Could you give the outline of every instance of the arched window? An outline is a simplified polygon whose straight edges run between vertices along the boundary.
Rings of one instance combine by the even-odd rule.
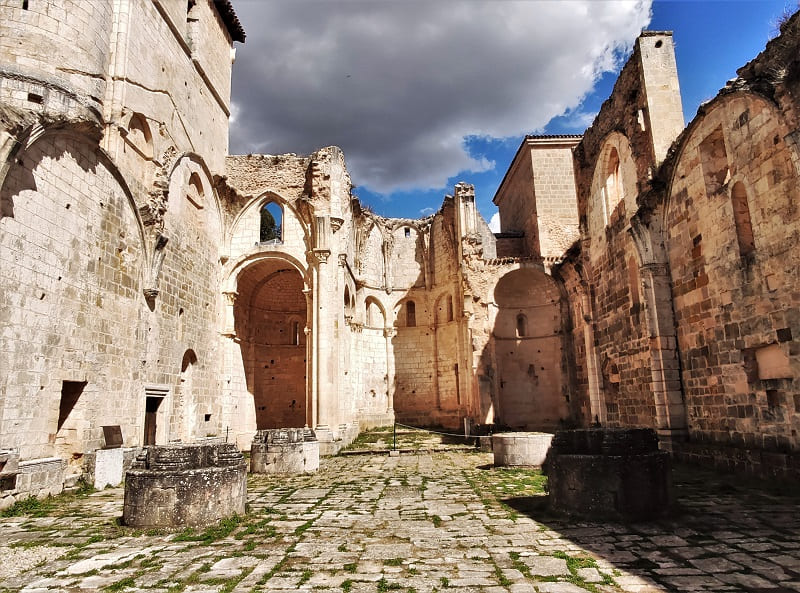
[[[453,299],[452,295],[448,295],[447,300],[447,320],[448,322],[453,321],[454,317],[453,304]]]
[[[300,337],[299,321],[294,320],[296,321],[292,321],[291,328],[291,345],[299,345],[300,341],[299,335]]]
[[[610,220],[611,214],[616,206],[623,198],[620,175],[620,161],[617,149],[612,147],[609,155],[605,173],[605,184],[603,189],[604,197],[604,216],[606,224]]]
[[[274,242],[278,242],[282,241],[282,225],[283,211],[280,205],[274,202],[267,202],[262,207],[260,213],[260,237],[259,239],[261,243]]]
[[[148,123],[142,114],[134,113],[131,118],[128,125],[127,136],[127,140],[146,158],[152,158],[153,153],[152,148],[152,135]]]
[[[528,336],[528,322],[527,317],[521,313],[516,316],[516,336],[520,338]]]
[[[188,182],[186,196],[189,202],[198,210],[204,209],[204,190],[201,177],[195,172],[191,174]]]
[[[742,182],[737,182],[733,187],[731,191],[731,198],[732,202],[735,226],[740,256],[745,257],[752,254],[755,250],[754,238],[749,208],[747,194]]]
[[[406,327],[416,327],[416,309],[414,301],[409,300],[406,304]]]

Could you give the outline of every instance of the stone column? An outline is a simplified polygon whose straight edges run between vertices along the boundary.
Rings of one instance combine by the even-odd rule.
[[[238,292],[234,291],[223,292],[224,306],[224,325],[222,335],[229,338],[236,338],[235,323],[235,308],[236,300],[238,296]]]
[[[666,449],[671,450],[673,441],[685,439],[687,426],[686,412],[681,383],[677,346],[677,338],[672,301],[670,276],[666,264],[651,263],[640,267],[640,273],[646,305],[646,315],[650,340],[652,386],[655,403],[658,436]]]
[[[313,338],[312,327],[314,310],[313,309],[312,290],[305,287],[302,291],[306,299],[306,312],[307,314],[306,325],[303,330],[305,336],[306,356],[305,408],[306,423],[306,427],[313,426],[316,412],[316,408],[313,399],[315,394],[314,385],[315,371],[314,362],[315,358],[313,354]]]
[[[315,245],[313,250],[314,268],[313,302],[314,318],[312,338],[314,343],[315,394],[313,398],[316,408],[316,426],[338,427],[338,389],[337,380],[338,358],[335,330],[336,313],[341,303],[336,284],[337,265],[332,268],[328,261],[331,254],[330,243],[330,222],[328,216],[318,216],[315,220]]]
[[[584,341],[586,360],[587,377],[592,420],[604,425],[607,419],[605,400],[602,385],[602,377],[595,347],[592,306],[588,288],[583,283],[577,286],[579,294],[584,323]]]
[[[392,327],[385,327],[384,331],[386,350],[387,386],[388,409],[394,416],[394,403],[395,381],[395,364],[391,341],[396,334],[396,329]]]

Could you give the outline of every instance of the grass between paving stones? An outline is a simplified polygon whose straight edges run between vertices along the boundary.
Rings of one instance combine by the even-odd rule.
[[[377,583],[377,589],[378,593],[384,593],[391,590],[399,590],[404,587],[399,583],[387,581],[385,577],[381,577],[381,578]]]
[[[601,593],[596,585],[607,585],[616,586],[615,581],[605,573],[598,571],[602,581],[598,583],[591,583],[586,581],[578,575],[577,570],[584,568],[598,568],[596,561],[593,558],[585,556],[572,556],[560,551],[555,551],[548,556],[565,560],[570,574],[563,576],[548,576],[532,574],[530,567],[522,561],[518,552],[513,551],[508,553],[512,561],[513,567],[519,571],[525,576],[530,579],[534,579],[540,582],[569,582],[586,590],[592,593]]]
[[[41,499],[31,496],[27,498],[18,500],[10,507],[0,512],[0,517],[10,517],[27,516],[34,517],[63,516],[66,512],[66,508],[69,504],[86,497],[95,491],[94,487],[81,479],[79,483],[78,489],[72,492],[65,492],[55,496],[51,496]]]

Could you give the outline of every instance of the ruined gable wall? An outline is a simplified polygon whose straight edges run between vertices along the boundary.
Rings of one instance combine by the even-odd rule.
[[[227,254],[233,260],[252,252],[260,240],[261,209],[266,202],[273,201],[283,207],[283,240],[279,250],[290,254],[299,261],[305,262],[309,239],[308,223],[300,218],[303,211],[301,199],[305,191],[310,158],[291,155],[271,156],[265,155],[229,156],[226,160],[226,177],[223,187],[225,219],[230,230]]]
[[[795,289],[799,282],[796,249],[799,239],[797,152],[787,143],[791,134],[784,117],[771,102],[745,91],[722,95],[702,110],[692,123],[688,136],[683,140],[673,178],[666,220],[676,317],[691,440],[700,445],[763,450],[762,456],[726,462],[755,472],[784,474],[788,460],[779,456],[771,460],[769,453],[796,452],[800,444],[796,437],[800,422],[800,403],[798,399],[800,308]],[[737,202],[737,196],[745,199],[746,207]],[[699,457],[717,454],[694,452]],[[750,226],[741,218],[744,210]]]

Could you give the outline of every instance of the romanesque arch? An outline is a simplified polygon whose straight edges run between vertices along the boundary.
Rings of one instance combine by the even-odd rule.
[[[276,253],[253,261],[236,273],[235,301],[233,305],[234,329],[246,385],[252,402],[256,427],[260,429],[312,425],[307,383],[309,364],[306,345],[307,312],[306,287],[303,274],[290,260]]]
[[[784,412],[793,410],[789,404],[796,389],[790,367],[799,363],[790,346],[793,293],[800,282],[800,276],[790,252],[797,244],[796,229],[800,219],[797,207],[799,180],[796,148],[786,140],[792,137],[783,115],[770,100],[751,91],[723,94],[704,108],[683,136],[672,171],[664,217],[682,376],[690,437],[715,439],[733,434],[759,442],[764,431],[796,448],[798,441],[793,426]]]
[[[638,191],[636,184],[636,169],[628,138],[619,132],[613,132],[606,137],[596,162],[592,181],[590,199],[587,205],[587,224],[589,233],[593,240],[601,244],[605,243],[605,228],[620,219],[626,219],[636,211],[636,196]],[[601,249],[593,249],[593,253],[600,253]]]
[[[94,140],[67,128],[47,129],[34,130],[9,167],[0,192],[4,215],[0,219],[0,266],[8,272],[0,276],[0,293],[20,302],[20,314],[9,319],[5,338],[0,338],[0,369],[31,369],[23,375],[2,376],[0,408],[0,438],[7,447],[18,447],[23,458],[60,454],[68,458],[100,444],[102,424],[123,424],[135,443],[139,436],[122,410],[141,410],[144,402],[132,373],[119,374],[119,367],[141,360],[143,320],[142,272],[147,256],[141,222],[130,192],[118,170]],[[38,361],[34,370],[30,361]]]

